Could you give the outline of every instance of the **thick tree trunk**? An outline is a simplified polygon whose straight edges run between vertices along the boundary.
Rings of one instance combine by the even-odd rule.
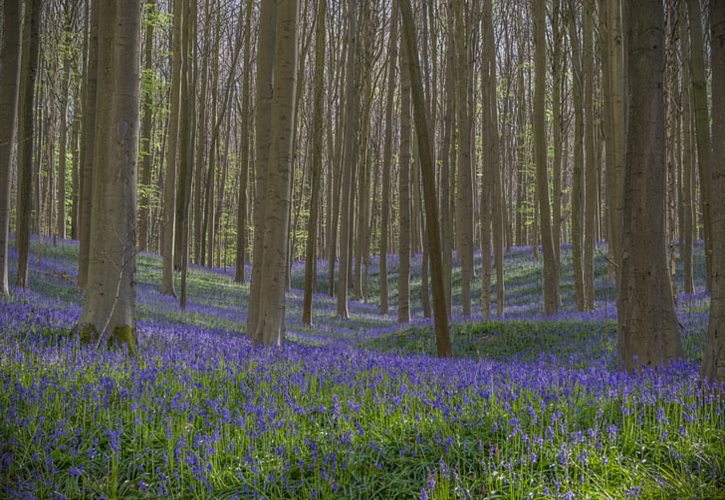
[[[292,176],[293,160],[292,141],[293,137],[297,60],[297,23],[298,9],[297,0],[280,0],[277,4],[273,102],[270,122],[272,130],[269,153],[269,165],[266,196],[268,203],[263,226],[264,236],[262,259],[261,287],[254,292],[260,294],[257,327],[254,333],[254,342],[265,345],[280,345],[282,341],[282,330],[284,310],[284,295],[286,287],[287,255],[290,197],[290,184]]]
[[[17,202],[16,245],[18,252],[18,261],[16,281],[16,287],[25,288],[28,284],[30,235],[31,227],[33,166],[34,111],[35,85],[39,55],[41,12],[42,1],[38,0],[31,0],[26,7],[23,35],[23,73],[20,94],[20,112],[18,142],[18,189]]]
[[[629,4],[628,44],[629,114],[630,118],[627,139],[624,222],[621,277],[618,298],[619,352],[622,367],[629,371],[645,366],[661,366],[683,355],[667,267],[665,223],[665,163],[663,87],[664,81],[664,8],[659,0],[641,0]]]
[[[126,344],[131,354],[135,353],[135,294],[134,275],[135,269],[136,173],[138,158],[139,110],[139,51],[140,9],[139,0],[110,0],[99,3],[99,34],[104,39],[100,42],[98,92],[103,98],[98,100],[96,125],[95,186],[92,211],[89,279],[83,313],[79,321],[81,340]]]
[[[710,8],[711,49],[713,128],[712,203],[713,270],[708,333],[703,357],[702,376],[725,383],[725,2],[711,0]]]
[[[11,168],[13,144],[15,140],[21,53],[21,0],[3,0],[3,40],[0,56],[0,116],[4,117],[0,125],[0,294],[9,295],[8,265],[8,241],[9,233]]]
[[[271,143],[271,119],[275,54],[276,24],[277,9],[273,2],[263,2],[260,7],[255,90],[256,94],[255,125],[255,178],[253,263],[247,321],[247,334],[254,338],[257,330],[261,298],[264,231],[266,220],[267,198],[267,182],[269,167],[269,159]]]

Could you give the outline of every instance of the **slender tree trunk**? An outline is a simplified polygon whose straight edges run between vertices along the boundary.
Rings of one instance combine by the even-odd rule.
[[[30,0],[26,7],[23,35],[23,72],[28,78],[22,77],[21,99],[19,104],[20,112],[18,143],[18,185],[16,235],[16,245],[18,252],[18,261],[16,281],[16,287],[26,288],[28,284],[32,199],[33,163],[34,116],[35,88],[39,55],[41,12],[41,0]]]
[[[597,190],[598,178],[598,166],[597,153],[595,149],[595,129],[596,125],[594,121],[594,79],[593,60],[595,56],[593,48],[593,21],[594,11],[593,0],[585,0],[583,15],[583,50],[582,54],[584,85],[585,141],[585,189],[584,252],[584,309],[589,310],[594,309],[594,255],[596,239]]]
[[[394,0],[391,21],[391,29],[388,62],[387,89],[387,98],[385,112],[385,133],[383,159],[382,204],[380,243],[380,314],[386,315],[389,309],[388,298],[388,283],[387,262],[390,219],[390,211],[392,156],[393,126],[392,116],[396,83],[396,69],[398,54],[398,2]]]
[[[713,268],[710,311],[708,333],[703,358],[702,375],[710,379],[725,382],[725,159],[725,3],[711,0],[710,10],[712,88],[713,127],[712,200],[712,220]]]
[[[661,366],[683,355],[667,268],[665,222],[665,182],[663,85],[664,73],[664,8],[660,0],[643,0],[628,4],[628,71],[630,104],[627,140],[625,196],[621,278],[618,297],[619,353],[623,368],[629,371],[645,366]]]
[[[440,177],[441,191],[440,214],[443,223],[441,229],[442,251],[442,261],[446,308],[450,318],[452,303],[452,263],[453,229],[451,209],[452,189],[451,183],[452,153],[451,142],[454,125],[454,103],[455,95],[454,74],[455,54],[454,39],[452,27],[453,23],[453,17],[450,12],[447,16],[449,31],[447,38],[445,75],[445,109],[442,122],[443,132],[440,157],[441,163],[441,172]]]
[[[96,126],[95,185],[92,210],[89,279],[83,313],[79,321],[81,339],[103,341],[107,339],[112,343],[126,344],[131,354],[135,353],[135,292],[134,279],[135,265],[136,173],[138,158],[139,116],[139,56],[140,9],[139,0],[110,0],[99,3],[99,34],[104,40],[100,42],[98,87],[99,95],[105,97],[98,100]],[[117,127],[116,123],[124,123],[125,127]]]
[[[456,229],[459,236],[457,249],[461,260],[462,273],[461,289],[462,297],[463,317],[471,316],[471,283],[473,276],[473,224],[472,220],[473,208],[472,192],[473,182],[472,176],[471,113],[468,106],[469,94],[468,83],[469,85],[470,52],[465,29],[463,0],[455,0],[455,13],[456,53],[458,65],[456,71],[457,90],[456,95],[456,109],[458,120],[458,141],[459,146],[458,155],[457,214]]]
[[[411,243],[411,203],[410,198],[411,144],[411,81],[409,65],[408,43],[406,39],[400,50],[401,86],[400,150],[399,157],[399,266],[398,289],[398,323],[408,323],[410,319],[410,265]],[[401,8],[403,4],[401,0]]]
[[[9,295],[8,264],[8,248],[10,205],[10,194],[12,151],[15,140],[21,53],[21,0],[3,0],[3,41],[0,56],[0,116],[4,117],[0,124],[0,294]]]
[[[244,32],[244,68],[242,79],[241,101],[242,99],[240,142],[240,163],[241,177],[238,196],[237,229],[235,272],[234,282],[245,283],[245,273],[247,238],[247,196],[250,156],[250,125],[249,120],[250,116],[251,68],[252,61],[251,46],[251,27],[253,11],[253,0],[247,0],[246,17]]]
[[[711,291],[713,264],[713,252],[712,237],[713,225],[711,221],[713,214],[711,207],[712,197],[710,193],[712,184],[711,165],[711,142],[709,125],[710,119],[707,103],[707,82],[705,72],[703,33],[699,0],[687,0],[690,28],[691,45],[690,68],[693,104],[693,109],[695,120],[695,133],[701,193],[701,200],[705,246],[706,271],[706,288]]]
[[[500,318],[504,313],[505,290],[504,273],[504,199],[504,188],[501,173],[500,142],[498,126],[496,60],[492,16],[492,9],[491,0],[484,0],[483,9],[484,35],[484,64],[488,66],[487,91],[487,105],[488,111],[483,118],[489,120],[484,125],[487,131],[484,144],[489,155],[488,160],[488,167],[491,174],[491,212],[493,231],[494,260],[496,269],[496,313]]]
[[[690,77],[689,64],[683,64],[681,74],[681,124],[682,129],[681,138],[681,156],[680,167],[682,180],[680,184],[681,191],[680,200],[682,208],[682,216],[680,230],[681,237],[680,242],[680,248],[683,268],[684,288],[685,293],[691,294],[695,292],[693,273],[693,243],[694,223],[693,219],[694,207],[694,167],[692,131],[691,92],[689,86]],[[684,1],[680,8],[680,23],[681,60],[686,62],[689,58],[689,36],[686,21]]]
[[[350,273],[353,196],[353,181],[355,165],[357,158],[358,96],[357,81],[357,67],[358,37],[357,23],[359,7],[357,1],[352,5],[348,5],[349,16],[348,34],[349,38],[347,68],[346,72],[345,109],[344,157],[342,167],[342,186],[340,238],[340,270],[338,275],[337,306],[337,316],[343,318],[349,318],[348,303],[348,286]]]
[[[308,233],[306,247],[305,275],[303,305],[303,324],[312,325],[312,300],[315,265],[315,247],[317,236],[320,200],[320,181],[322,166],[324,106],[324,73],[326,32],[325,22],[327,7],[326,0],[318,0],[316,16],[314,92],[313,105],[312,172],[310,210],[307,229]]]
[[[446,311],[442,261],[436,197],[433,148],[425,105],[421,74],[417,53],[414,20],[409,0],[402,0],[400,5],[404,30],[405,47],[402,52],[407,55],[408,71],[401,71],[401,76],[409,71],[409,80],[412,84],[412,96],[415,112],[416,132],[418,140],[426,210],[427,242],[431,264],[432,283],[437,354],[441,357],[452,357],[452,352],[448,328],[448,316]]]
[[[141,250],[148,250],[149,246],[150,201],[149,192],[151,188],[151,179],[153,163],[153,130],[154,96],[152,84],[154,76],[153,58],[154,22],[148,19],[145,28],[144,67],[142,78],[145,83],[142,104],[144,110],[141,127],[140,157],[141,161],[141,184],[143,188],[140,194],[138,229],[138,245]],[[145,6],[146,11],[149,16],[156,12],[156,0],[147,0]]]
[[[172,57],[172,70],[170,116],[168,145],[165,169],[163,200],[163,219],[161,245],[161,252],[163,260],[161,294],[175,296],[174,279],[174,254],[177,178],[177,154],[179,133],[181,90],[182,67],[184,63],[182,56],[183,16],[183,0],[174,0],[173,10]]]
[[[576,306],[578,311],[584,311],[586,307],[586,291],[583,242],[585,237],[583,220],[584,210],[584,132],[583,82],[582,58],[579,46],[579,38],[576,26],[576,13],[573,0],[570,0],[570,17],[569,22],[572,57],[573,79],[573,103],[575,116],[573,177],[572,184],[571,204],[572,234],[572,257],[574,269],[575,293]]]
[[[544,256],[544,299],[545,313],[550,316],[557,313],[559,301],[559,271],[555,256],[551,226],[549,195],[547,175],[547,153],[545,107],[546,59],[545,18],[545,0],[535,0],[534,4],[535,40],[535,85],[534,108],[534,139],[537,191],[539,203],[542,248]]]

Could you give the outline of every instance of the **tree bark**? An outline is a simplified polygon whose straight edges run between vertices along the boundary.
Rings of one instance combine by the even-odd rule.
[[[620,360],[624,369],[631,371],[643,366],[661,366],[683,355],[667,267],[665,221],[665,163],[663,87],[664,82],[664,8],[660,0],[642,0],[628,4],[628,63],[629,125],[627,134],[624,221],[621,276],[618,301],[619,349]]]
[[[110,0],[99,3],[99,33],[103,40],[100,45],[99,55],[98,92],[104,98],[98,100],[96,125],[95,184],[92,213],[89,279],[84,307],[79,323],[79,330],[83,341],[108,341],[113,344],[125,344],[131,354],[135,354],[135,288],[134,281],[135,263],[136,173],[138,158],[139,116],[139,51],[140,9],[139,0]]]
[[[293,164],[293,152],[292,147],[297,64],[297,28],[298,0],[281,0],[277,2],[274,78],[274,87],[271,120],[272,127],[266,197],[269,203],[265,214],[262,262],[262,279],[260,289],[254,291],[260,294],[259,303],[260,308],[254,339],[256,343],[266,345],[280,345],[282,341],[282,330],[284,311],[284,295],[286,287],[287,255],[290,197],[290,186]]]
[[[468,84],[469,80],[470,57],[465,28],[463,0],[455,0],[455,11],[456,55],[457,59],[456,78],[457,83],[456,94],[456,110],[458,121],[458,172],[456,214],[457,214],[456,227],[459,236],[457,248],[462,268],[461,272],[462,276],[461,285],[463,316],[467,317],[471,315],[471,283],[473,276],[473,224],[472,219],[473,209],[472,190],[473,184],[471,158],[472,153],[471,136],[471,115],[468,104],[469,96]]]
[[[324,106],[324,70],[326,35],[325,20],[327,8],[326,0],[318,0],[316,16],[315,61],[313,108],[312,167],[311,177],[310,216],[308,220],[307,231],[303,308],[303,324],[312,325],[312,297],[315,278],[315,247],[317,236],[320,200],[320,181],[322,166]]]
[[[39,56],[41,12],[42,2],[38,0],[31,0],[26,7],[23,35],[23,73],[26,77],[21,76],[19,133],[18,138],[18,180],[16,238],[16,245],[18,252],[18,260],[16,282],[16,286],[20,288],[26,288],[28,284],[32,201],[34,118],[35,86]]]
[[[557,313],[559,302],[559,273],[553,241],[551,225],[548,180],[547,179],[547,153],[545,107],[546,63],[545,16],[545,0],[534,0],[535,42],[535,84],[534,107],[534,144],[536,171],[537,192],[539,204],[541,235],[541,241],[544,258],[544,300],[545,314],[550,316]]]
[[[83,116],[81,136],[80,167],[79,237],[79,261],[78,284],[81,289],[85,289],[88,279],[92,203],[94,180],[93,181],[94,165],[95,137],[96,129],[95,125],[96,115],[97,93],[98,51],[98,15],[100,7],[100,0],[90,0],[90,23],[88,40],[87,57],[85,67],[85,77],[83,93]]]
[[[163,200],[163,216],[161,244],[161,252],[163,261],[161,294],[175,296],[174,277],[174,253],[177,179],[177,154],[181,113],[180,109],[182,68],[184,61],[182,54],[183,21],[184,15],[183,0],[174,0],[173,13],[172,54],[172,67],[170,103],[170,113],[168,133],[168,145],[165,169]]]
[[[140,250],[148,250],[149,246],[150,203],[149,190],[154,186],[151,186],[151,179],[153,163],[153,130],[154,94],[152,83],[154,75],[153,58],[154,22],[150,19],[146,21],[145,31],[144,66],[142,78],[144,82],[142,106],[144,110],[141,127],[140,157],[141,161],[141,184],[142,188],[139,205],[138,236],[138,245]],[[146,11],[149,16],[156,12],[156,0],[147,0],[145,6]]]
[[[353,178],[357,153],[358,104],[357,69],[358,35],[357,24],[359,7],[357,2],[348,6],[350,19],[348,27],[349,39],[347,61],[345,99],[345,122],[344,143],[343,147],[344,155],[342,166],[342,178],[340,240],[340,268],[338,276],[337,303],[337,316],[341,318],[349,318],[348,303],[348,295],[351,254],[351,248],[353,197]]]
[[[410,265],[411,243],[411,207],[410,184],[411,158],[411,78],[409,70],[403,70],[409,67],[409,60],[411,56],[408,52],[407,39],[400,49],[401,85],[400,97],[401,101],[400,136],[399,171],[399,250],[398,302],[397,313],[398,324],[408,323],[410,319]],[[402,1],[400,7],[403,7]]]
[[[721,382],[725,382],[725,159],[725,2],[710,0],[710,11],[711,49],[713,127],[712,206],[713,269],[708,333],[703,357],[702,376]]]
[[[235,275],[234,281],[238,283],[245,283],[245,273],[247,238],[247,196],[250,157],[250,128],[249,117],[250,113],[251,71],[252,58],[251,51],[251,27],[253,11],[253,0],[247,0],[246,17],[244,33],[244,69],[242,77],[242,83],[241,98],[242,102],[240,140],[240,179],[238,199]]]
[[[448,316],[446,311],[442,261],[435,186],[435,182],[433,146],[431,141],[421,75],[416,46],[415,26],[412,11],[409,0],[401,0],[400,5],[404,31],[405,47],[403,51],[407,56],[409,79],[412,83],[412,97],[414,105],[416,127],[425,200],[428,252],[430,257],[437,353],[439,357],[452,357],[452,352],[448,328]],[[401,71],[401,75],[407,71]]]
[[[20,0],[4,0],[3,7],[3,41],[0,56],[0,116],[5,117],[0,124],[0,294],[9,295],[8,262],[8,249],[10,206],[11,169],[13,145],[15,141],[21,54],[21,31],[22,21]]]
[[[263,246],[267,204],[266,195],[271,141],[271,119],[275,54],[276,24],[277,9],[273,2],[263,2],[260,9],[255,90],[256,94],[255,125],[255,181],[253,263],[247,321],[247,334],[253,338],[256,333],[259,316],[262,281]]]
[[[389,309],[388,298],[388,280],[387,263],[390,217],[390,211],[392,156],[393,126],[392,116],[396,83],[396,68],[398,56],[398,2],[394,0],[392,9],[390,39],[388,59],[387,92],[387,98],[385,112],[385,131],[383,161],[382,199],[380,250],[380,314],[386,315]]]
[[[693,106],[695,121],[695,133],[701,193],[701,202],[705,245],[706,275],[706,288],[711,291],[713,266],[712,221],[713,212],[711,208],[712,197],[710,192],[712,178],[711,169],[711,142],[709,125],[710,119],[707,103],[707,82],[705,72],[703,32],[699,0],[687,0],[690,28],[691,47],[690,66]]]

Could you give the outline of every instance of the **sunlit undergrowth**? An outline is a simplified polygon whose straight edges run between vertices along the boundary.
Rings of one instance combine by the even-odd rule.
[[[69,331],[80,314],[80,295],[73,285],[76,246],[67,242],[57,247],[45,246],[33,269],[32,290],[0,301],[0,497],[111,498],[535,498],[562,497],[719,498],[725,490],[725,418],[721,387],[711,387],[696,375],[705,322],[703,296],[681,297],[681,319],[687,358],[665,370],[629,375],[616,371],[616,336],[610,305],[603,304],[592,314],[567,313],[554,320],[541,320],[535,307],[525,312],[526,290],[538,288],[538,282],[513,281],[518,275],[538,276],[528,250],[512,252],[510,293],[513,319],[487,323],[455,322],[452,333],[457,360],[432,359],[433,339],[425,320],[405,329],[375,314],[376,305],[352,302],[353,321],[334,319],[334,301],[317,294],[314,328],[304,328],[298,323],[301,295],[293,291],[288,297],[288,344],[280,349],[254,348],[243,334],[248,287],[231,284],[230,272],[192,269],[189,312],[180,312],[172,299],[160,296],[156,288],[160,272],[156,257],[143,255],[139,275],[139,357],[131,360],[121,352],[101,352],[77,347]]]

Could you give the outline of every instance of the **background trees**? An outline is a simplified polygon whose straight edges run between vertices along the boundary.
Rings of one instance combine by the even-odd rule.
[[[164,255],[162,292],[185,296],[184,278],[188,262],[224,269],[233,265],[235,282],[244,283],[252,262],[248,330],[262,342],[280,342],[282,329],[280,297],[295,261],[307,260],[305,323],[314,320],[314,290],[334,294],[339,317],[347,318],[349,298],[375,302],[382,315],[394,308],[401,323],[430,312],[438,278],[431,246],[430,183],[434,186],[447,316],[503,316],[505,309],[503,254],[518,245],[542,251],[543,313],[554,314],[569,290],[570,271],[578,310],[594,309],[610,298],[595,294],[596,279],[631,283],[629,272],[637,251],[645,247],[631,235],[643,234],[635,223],[625,246],[624,190],[638,190],[662,171],[644,170],[625,183],[625,144],[635,146],[646,127],[636,106],[665,113],[664,141],[647,140],[646,158],[656,158],[665,150],[667,187],[642,230],[653,230],[666,214],[666,234],[651,247],[667,246],[669,275],[674,261],[685,269],[682,285],[660,277],[658,283],[694,293],[692,245],[704,237],[714,288],[717,271],[717,147],[717,24],[712,25],[698,0],[661,3],[666,23],[663,95],[650,102],[632,102],[638,74],[632,70],[627,34],[637,18],[627,1],[533,0],[523,6],[512,0],[492,2],[410,0],[416,54],[406,54],[398,0],[343,2],[298,1],[295,6],[248,0],[149,0],[139,7],[143,69],[139,94],[142,116],[138,177],[138,248]],[[30,235],[80,239],[78,284],[87,290],[91,263],[100,153],[112,136],[98,122],[109,97],[97,88],[109,59],[99,52],[109,34],[99,31],[101,8],[99,0],[24,1],[22,62],[13,63],[16,3],[3,3],[2,110],[18,122],[4,121],[0,143],[0,186],[7,186],[8,229],[20,251],[19,286],[31,261]],[[409,71],[419,61],[422,102],[417,103]],[[595,276],[593,261],[606,255],[610,263],[608,277]],[[21,82],[18,110],[12,112],[12,81]],[[295,57],[280,48],[293,34],[298,44]],[[417,264],[422,266],[420,287],[406,278]],[[631,192],[628,209],[637,212],[638,194]],[[672,297],[665,294],[655,299],[664,311]],[[264,315],[273,323],[271,331],[258,323]],[[11,78],[14,63],[27,77]],[[432,177],[426,171],[426,153],[432,160]]]

